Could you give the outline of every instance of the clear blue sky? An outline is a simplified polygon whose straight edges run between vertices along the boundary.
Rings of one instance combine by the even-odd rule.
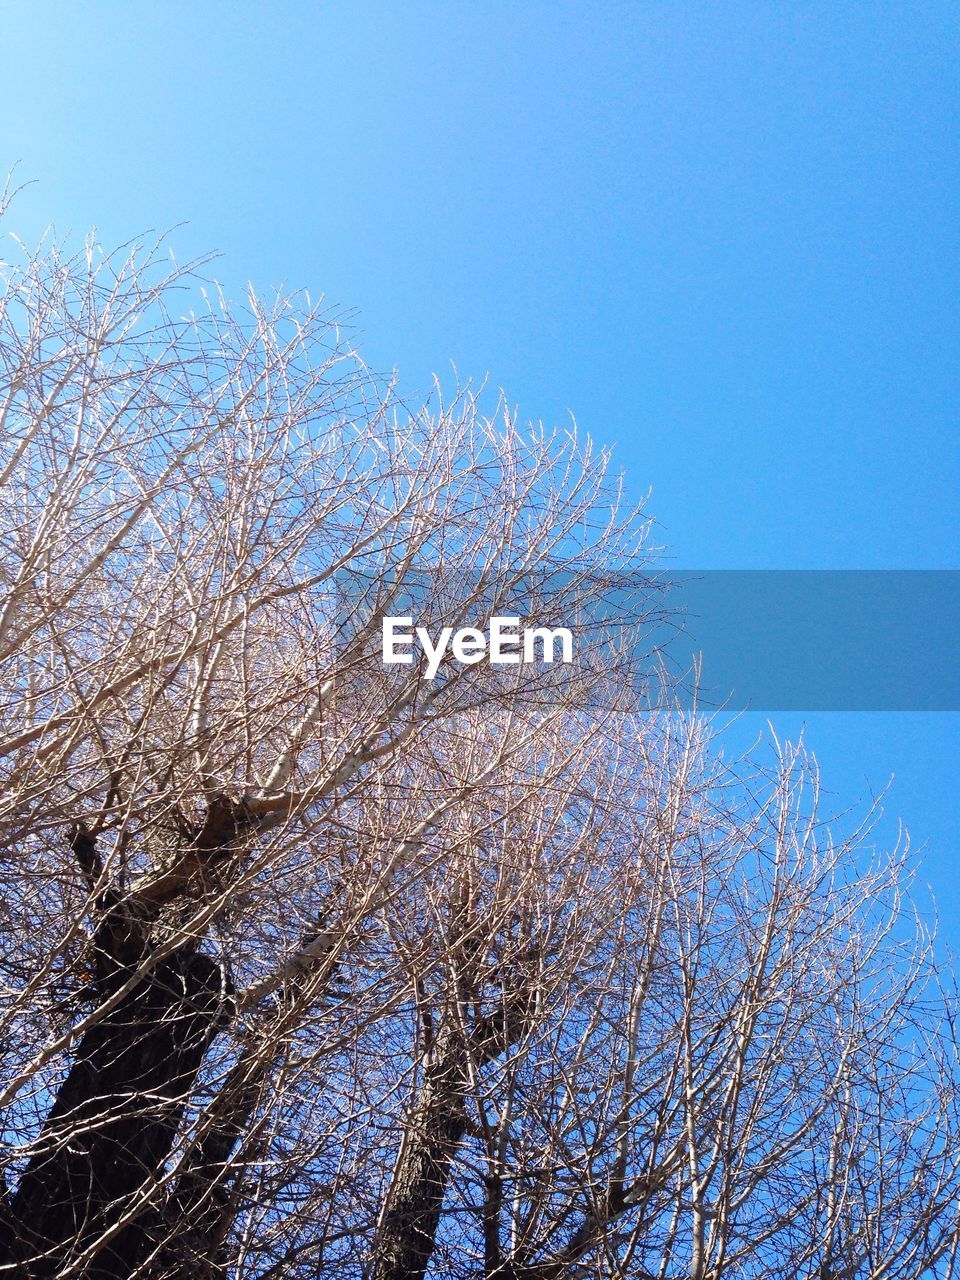
[[[217,270],[230,289],[290,283],[356,310],[366,357],[416,389],[454,360],[463,375],[491,375],[530,416],[562,421],[568,408],[597,439],[614,444],[633,496],[644,494],[679,567],[958,568],[958,160],[960,10],[950,3],[611,3],[358,4],[284,3],[13,3],[6,4],[0,168],[17,159],[36,184],[19,199],[14,223],[29,239],[51,221],[80,233],[95,223],[106,241],[188,220],[173,238],[181,256],[215,247],[225,254]],[[944,934],[960,950],[960,892],[956,891],[959,717],[943,714],[779,716],[777,730],[792,735],[802,721],[839,799],[877,792],[896,774],[886,813],[906,818],[943,909]]]

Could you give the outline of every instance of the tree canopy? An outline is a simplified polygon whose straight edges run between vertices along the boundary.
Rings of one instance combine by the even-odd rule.
[[[747,760],[726,760],[705,717],[648,698],[636,641],[658,606],[648,520],[625,506],[607,455],[575,431],[523,426],[506,401],[460,386],[414,405],[366,367],[334,313],[300,295],[230,304],[199,263],[177,266],[161,243],[74,252],[51,240],[5,264],[0,302],[0,1107],[0,1276],[165,1280],[305,1278],[543,1280],[570,1278],[897,1280],[952,1273],[957,1244],[960,1155],[955,998],[909,905],[905,855],[871,855],[863,830],[835,831],[819,811],[816,767],[800,748],[771,743]],[[436,629],[504,615],[576,627],[583,644],[575,664],[460,664],[384,666],[381,619],[410,611]],[[616,591],[616,625],[596,603]]]

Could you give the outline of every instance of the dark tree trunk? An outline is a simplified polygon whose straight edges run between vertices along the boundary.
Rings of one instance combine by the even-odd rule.
[[[522,1035],[534,1009],[536,986],[527,974],[517,973],[509,987],[501,992],[500,1007],[465,1030],[457,1018],[435,1030],[432,1018],[427,1035],[429,1044],[422,1087],[407,1128],[390,1191],[390,1203],[379,1234],[373,1264],[373,1280],[423,1280],[436,1245],[436,1236],[452,1164],[467,1127],[467,1101],[470,1061],[476,1069],[500,1056]],[[487,1256],[499,1256],[499,1248],[493,1249],[493,1231],[497,1228],[488,1216],[485,1226]],[[462,980],[459,995],[461,1008],[468,1004],[472,985]],[[531,946],[529,956],[534,959],[537,953]]]
[[[185,1159],[179,1171],[175,1192],[165,1204],[160,1228],[164,1244],[149,1272],[150,1280],[206,1280],[224,1275],[229,1269],[224,1243],[238,1208],[231,1186],[233,1172],[230,1161],[256,1110],[270,1063],[254,1053],[240,1057],[205,1116],[208,1129]]]
[[[390,1205],[379,1239],[373,1273],[375,1280],[422,1280],[432,1255],[451,1164],[466,1127],[467,1048],[460,1032],[439,1032],[425,1069],[423,1085],[407,1127],[405,1144],[393,1180]]]
[[[160,1176],[206,1050],[223,1009],[221,974],[216,964],[192,945],[180,948],[158,962],[114,1008],[83,1035],[72,1068],[60,1088],[32,1157],[10,1205],[10,1240],[5,1261],[20,1265],[20,1274],[33,1280],[54,1276],[102,1238],[104,1242],[81,1271],[85,1280],[125,1280],[141,1263],[153,1244],[149,1227],[151,1214],[135,1210],[140,1185]]]
[[[179,1165],[175,1189],[163,1206],[155,1234],[164,1242],[148,1270],[144,1280],[218,1280],[229,1273],[231,1261],[229,1233],[241,1205],[241,1182],[246,1157],[242,1147],[260,1105],[283,1041],[281,1022],[261,1026],[259,1034],[249,1034],[242,1051],[223,1084],[198,1121],[196,1141]],[[313,966],[325,960],[326,950],[317,947],[319,932],[327,923],[324,915],[300,941],[299,962],[287,982],[286,995],[290,999],[308,978]],[[327,973],[328,981],[335,975],[336,964]]]

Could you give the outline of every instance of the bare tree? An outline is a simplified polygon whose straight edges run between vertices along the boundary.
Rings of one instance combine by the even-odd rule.
[[[332,315],[303,297],[230,306],[195,263],[182,269],[157,247],[70,253],[51,242],[6,267],[0,317],[0,579],[0,817],[2,1190],[0,1274],[34,1277],[464,1277],[682,1276],[917,1277],[953,1268],[960,1182],[953,1012],[922,934],[904,929],[902,862],[863,863],[856,836],[835,843],[816,813],[812,767],[785,750],[768,775],[724,766],[699,718],[643,709],[630,641],[656,603],[641,581],[647,525],[621,505],[604,456],[575,434],[522,428],[502,402],[489,412],[468,387],[411,409],[363,364]],[[502,615],[575,627],[584,642],[577,663],[467,664],[384,666],[381,621],[408,613],[433,631]],[[597,597],[630,574],[639,587],[628,627],[605,628]]]

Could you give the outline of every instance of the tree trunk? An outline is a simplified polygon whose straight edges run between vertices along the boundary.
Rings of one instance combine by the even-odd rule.
[[[82,1268],[83,1280],[126,1280],[146,1256],[153,1243],[148,1223],[152,1215],[137,1210],[138,1198],[150,1196],[143,1186],[160,1177],[207,1047],[223,1010],[221,975],[218,966],[191,943],[163,958],[107,1015],[84,1033],[72,1068],[60,1088],[30,1161],[10,1206],[10,1236],[5,1263],[20,1264],[20,1274],[33,1280],[54,1276],[91,1248],[93,1256]]]
[[[467,1049],[460,1031],[440,1031],[427,1061],[423,1086],[407,1128],[405,1143],[391,1187],[391,1203],[380,1235],[374,1267],[374,1280],[422,1280],[435,1246],[435,1239],[452,1160],[466,1128]]]
[[[148,1273],[150,1280],[207,1280],[225,1275],[230,1270],[224,1243],[238,1208],[231,1186],[231,1158],[256,1109],[271,1062],[254,1054],[241,1056],[205,1115],[208,1130],[188,1155],[179,1170],[175,1192],[164,1205],[162,1229],[164,1244]]]

